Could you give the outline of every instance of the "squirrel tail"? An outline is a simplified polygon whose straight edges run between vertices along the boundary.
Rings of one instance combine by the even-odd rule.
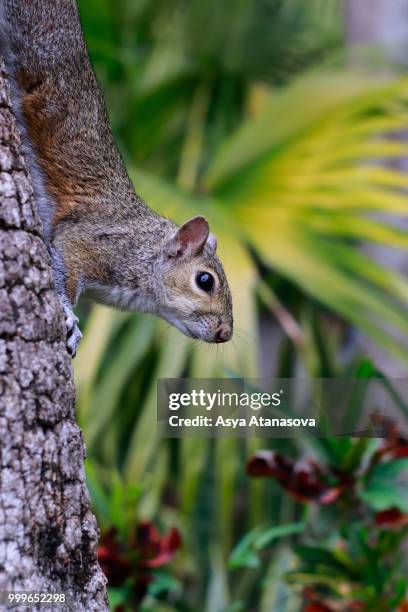
[[[38,163],[38,154],[29,136],[27,127],[22,108],[22,95],[21,88],[17,80],[17,73],[24,68],[23,54],[19,52],[25,48],[25,54],[30,53],[30,42],[27,29],[25,34],[18,26],[18,20],[14,21],[13,16],[20,12],[31,3],[26,0],[0,0],[0,52],[7,74],[13,111],[15,115],[21,138],[23,151],[26,161],[26,165],[30,174],[37,208],[43,227],[44,238],[48,243],[51,235],[51,225],[55,207],[55,203],[46,189],[44,175]]]

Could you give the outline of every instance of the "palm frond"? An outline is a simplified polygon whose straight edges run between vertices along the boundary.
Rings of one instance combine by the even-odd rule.
[[[407,215],[408,205],[404,191],[408,183],[408,176],[398,169],[387,167],[388,160],[408,155],[408,145],[399,135],[408,124],[408,84],[406,80],[385,82],[380,79],[367,79],[355,74],[325,74],[313,73],[274,96],[260,115],[247,123],[224,146],[209,168],[204,181],[213,196],[222,202],[247,240],[274,269],[294,282],[306,292],[342,315],[408,363],[408,351],[393,341],[389,334],[389,326],[393,326],[407,337],[406,308],[408,285],[404,278],[383,268],[377,263],[362,256],[359,245],[369,242],[382,243],[392,249],[407,249],[408,232],[397,225],[390,214]]]

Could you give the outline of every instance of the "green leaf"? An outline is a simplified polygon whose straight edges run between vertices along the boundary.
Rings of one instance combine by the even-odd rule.
[[[269,545],[273,541],[277,539],[292,535],[303,533],[306,527],[305,523],[291,523],[293,524],[280,525],[274,526],[264,530],[261,534],[257,535],[254,541],[254,547],[257,551]]]
[[[248,567],[257,568],[260,564],[259,557],[253,549],[254,543],[257,537],[263,532],[264,528],[263,526],[258,526],[247,534],[245,535],[232,552],[229,558],[228,565],[231,569],[235,569],[243,567]]]
[[[93,443],[102,429],[109,421],[114,411],[123,388],[129,376],[141,363],[151,341],[156,328],[156,322],[153,318],[134,315],[131,327],[122,344],[116,354],[116,358],[110,361],[99,384],[95,387],[87,424],[86,431],[88,446]]]
[[[101,479],[95,466],[88,458],[85,462],[86,477],[87,485],[91,498],[93,507],[98,517],[100,526],[105,527],[109,526],[110,520],[110,500],[101,483]]]
[[[362,481],[362,487],[359,494],[361,498],[376,511],[386,510],[392,507],[396,507],[403,512],[408,512],[408,489],[405,482],[398,482],[398,478],[406,472],[408,472],[408,458],[400,458],[384,463],[377,464],[366,478]]]
[[[347,554],[334,550],[317,546],[307,545],[296,545],[295,550],[301,561],[301,566],[299,571],[303,573],[315,572],[315,573],[323,576],[332,577],[337,576],[339,580],[357,580],[359,573],[359,568],[357,564],[354,564],[352,558]]]
[[[385,510],[394,507],[398,509],[402,512],[408,512],[408,492],[406,484],[399,485],[389,480],[373,479],[367,488],[363,488],[359,494],[361,499],[377,512]]]
[[[265,526],[259,526],[244,536],[244,537],[232,552],[229,559],[229,568],[234,569],[245,567],[256,568],[260,566],[260,561],[257,552],[268,545],[273,541],[285,537],[301,533],[305,530],[305,523],[293,523],[284,525],[276,525],[271,527]]]
[[[117,472],[113,472],[110,479],[111,483],[111,490],[110,503],[109,516],[111,524],[117,527],[119,531],[122,535],[126,536],[128,527],[127,522],[126,509],[127,503],[125,486]]]
[[[118,606],[125,604],[127,600],[129,593],[129,589],[125,587],[109,587],[108,591],[109,595],[109,601],[112,611]]]
[[[325,574],[316,572],[298,571],[292,571],[287,573],[285,577],[287,582],[294,585],[321,585],[333,589],[334,593],[339,594],[338,588],[342,578],[332,573]]]
[[[244,612],[246,608],[245,603],[241,601],[236,601],[227,606],[223,611],[224,612]]]
[[[393,480],[406,471],[408,476],[408,458],[399,458],[383,463],[377,464],[374,468],[370,475],[370,479]]]
[[[387,137],[389,132],[395,133],[408,122],[407,99],[407,84],[405,80],[386,81],[354,73],[335,73],[311,72],[272,96],[259,116],[246,122],[221,148],[208,170],[205,180],[208,189],[218,201],[226,203],[242,233],[267,264],[312,296],[357,326],[378,343],[408,364],[408,351],[391,337],[390,326],[408,336],[408,323],[405,315],[408,301],[408,282],[402,276],[384,268],[361,252],[356,242],[382,242],[391,248],[408,248],[407,230],[395,228],[385,215],[397,211],[407,214],[406,200],[399,189],[408,182],[404,173],[371,165],[379,159],[407,154],[407,143]],[[373,211],[384,214],[379,221],[372,216]],[[299,99],[302,99],[302,113],[298,112]]]
[[[182,586],[179,580],[173,576],[169,574],[164,572],[160,572],[156,571],[154,574],[154,580],[149,584],[148,591],[151,596],[157,597],[170,591],[176,592],[180,592]]]
[[[363,457],[366,453],[367,450],[372,443],[372,440],[365,438],[360,438],[357,440],[353,440],[351,445],[347,452],[344,455],[341,461],[341,465],[342,469],[348,471],[352,471],[356,470],[359,466]]]
[[[363,359],[360,363],[357,370],[356,375],[357,378],[369,379],[374,378],[378,376],[378,371],[375,366],[371,361],[367,359]]]

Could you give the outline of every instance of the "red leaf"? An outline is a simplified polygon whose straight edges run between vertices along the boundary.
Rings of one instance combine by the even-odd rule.
[[[102,570],[106,577],[110,586],[121,586],[132,573],[131,563],[122,552],[120,544],[117,539],[117,530],[112,528],[102,536],[98,550],[98,557]]]
[[[134,540],[133,547],[139,554],[142,562],[146,559],[150,559],[158,554],[160,550],[160,535],[157,529],[153,523],[149,521],[145,521],[140,523],[137,528]]]
[[[408,457],[408,442],[406,445],[402,446],[402,445],[393,449],[392,453],[392,457],[395,458],[399,458]]]
[[[347,609],[347,612],[351,612],[360,611],[366,610],[366,607],[364,603],[360,601],[355,600],[350,603]]]
[[[161,536],[154,524],[148,520],[140,523],[137,527],[134,535],[127,544],[118,541],[117,530],[113,527],[102,536],[98,550],[99,561],[102,569],[108,580],[108,585],[117,587],[121,586],[128,578],[133,577],[133,592],[137,602],[141,602],[147,591],[148,584],[154,580],[155,576],[148,570],[161,566],[170,561],[174,554],[181,547],[181,537],[179,531],[175,528],[170,529],[165,535]]]
[[[140,564],[142,567],[155,568],[159,567],[170,561],[176,551],[181,545],[181,537],[179,532],[176,528],[172,528],[167,534],[161,536],[154,525],[150,522],[144,522],[139,524],[132,547],[137,551],[140,556]]]
[[[354,482],[349,476],[343,478],[343,482],[333,486],[328,484],[328,477],[316,462],[309,460],[302,460],[295,462],[273,451],[258,451],[248,462],[246,468],[248,474],[255,477],[262,477],[267,476],[275,478],[284,489],[298,501],[307,502],[313,502],[326,505],[334,502],[349,487],[353,486]],[[340,481],[342,475],[336,475]]]
[[[395,508],[392,508],[376,513],[375,518],[376,525],[382,527],[398,527],[403,526],[408,524],[408,514],[402,513],[399,509]]]
[[[181,545],[182,540],[180,534],[176,528],[172,528],[170,532],[161,538],[160,543],[159,550],[155,557],[145,561],[144,564],[147,567],[152,568],[156,568],[161,566],[167,563],[171,560],[175,553]]]
[[[303,595],[305,599],[305,604],[303,608],[303,612],[333,612],[332,608],[324,602],[314,588],[310,587],[306,587],[303,591]]]
[[[377,460],[386,457],[392,459],[404,457],[408,457],[408,439],[404,436],[396,423],[388,417],[379,414],[375,414],[371,417],[375,426],[381,429],[381,437],[383,437],[382,443],[380,448],[375,455]]]
[[[292,473],[294,464],[293,461],[286,458],[279,454],[272,451],[259,451],[248,461],[246,468],[247,473],[251,476],[257,477],[270,476],[280,479],[288,476]]]

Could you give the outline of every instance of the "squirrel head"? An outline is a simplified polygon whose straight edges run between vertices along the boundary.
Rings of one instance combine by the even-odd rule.
[[[197,216],[186,222],[162,244],[159,256],[156,260],[155,276],[156,280],[156,294],[160,304],[157,314],[175,326],[187,336],[213,343],[225,342],[231,338],[233,330],[232,301],[231,294],[222,264],[216,255],[217,242],[215,236],[209,232],[209,224],[203,216]]]
[[[142,229],[140,219],[119,223],[102,224],[95,229],[96,224],[89,219],[79,242],[77,236],[70,249],[75,264],[84,270],[84,261],[92,262],[86,271],[84,285],[88,294],[99,302],[126,310],[152,313],[164,319],[176,327],[187,336],[211,343],[227,342],[232,336],[233,327],[232,298],[223,267],[216,254],[217,241],[214,235],[210,234],[208,222],[201,216],[194,217],[178,228],[174,223],[161,217],[152,215]],[[89,258],[89,244],[92,248],[93,259]],[[58,236],[54,243],[58,246]]]

